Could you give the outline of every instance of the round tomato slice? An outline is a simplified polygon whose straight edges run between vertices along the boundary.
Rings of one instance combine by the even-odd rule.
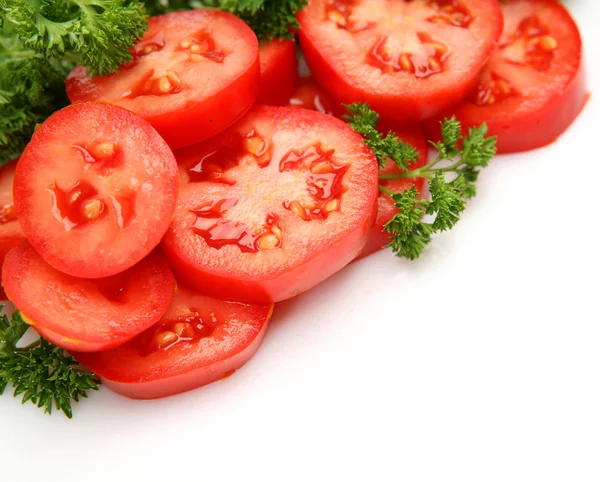
[[[241,117],[254,104],[259,92],[260,73],[258,43],[255,33],[241,20],[228,12],[212,10],[197,10],[172,13],[151,18],[146,35],[134,48],[134,60],[115,74],[102,77],[89,77],[84,67],[76,67],[67,80],[67,94],[72,102],[87,101],[101,101],[124,107],[149,121],[173,149],[203,141],[223,131]]]
[[[103,279],[91,280],[76,278],[55,270],[42,259],[28,242],[24,242],[7,253],[3,269],[4,287],[9,298],[21,312],[25,319],[45,338],[55,344],[68,350],[87,351],[105,350],[124,343],[159,321],[167,309],[175,289],[175,282],[164,257],[158,250],[152,253],[134,267],[118,275]]]
[[[310,0],[308,5],[299,14],[301,46],[311,72],[336,103],[367,102],[386,121],[401,125],[413,124],[432,116],[464,98],[472,86],[481,67],[490,55],[502,29],[502,17],[498,0]]]
[[[111,350],[99,353],[72,353],[79,362],[102,378],[104,384],[119,394],[135,399],[154,399],[172,395],[197,388],[229,376],[246,363],[257,351],[263,339],[274,305],[255,306],[229,302],[207,297],[181,285],[167,312],[158,323],[126,344]]]
[[[182,188],[173,222],[163,241],[163,249],[175,271],[197,289],[219,298],[259,303],[284,300],[312,288],[350,262],[361,250],[374,219],[377,197],[377,161],[358,134],[343,122],[330,116],[300,108],[257,106],[230,130],[203,144],[176,152],[182,175]]]
[[[21,243],[25,238],[19,223],[17,219],[15,207],[13,201],[13,184],[16,162],[14,162],[0,169],[0,268],[2,265],[6,254],[14,247]],[[0,286],[0,300],[6,299],[6,295]]]
[[[563,5],[555,0],[513,0],[501,4],[506,20],[503,35],[489,62],[480,75],[478,85],[464,103],[450,110],[445,116],[456,115],[465,129],[487,122],[490,135],[498,135],[497,147],[500,153],[520,152],[544,146],[552,142],[564,132],[577,116],[587,100],[586,81],[582,56],[582,42],[577,26]],[[439,118],[426,123],[426,131],[431,138],[439,138]]]
[[[292,95],[296,87],[298,75],[298,62],[296,52],[296,43],[291,40],[280,40],[276,39],[262,44],[259,51],[261,76],[260,81],[260,91],[257,103],[271,105],[286,105],[290,96]]]
[[[288,105],[295,106],[317,111],[326,114],[340,117],[345,113],[343,107],[334,104],[323,90],[318,86],[313,77],[302,77],[299,81],[298,86],[288,100]]]
[[[390,233],[385,232],[383,228],[398,212],[395,203],[388,194],[381,192],[379,194],[377,218],[369,233],[366,245],[360,254],[360,258],[365,257],[381,249],[391,242]],[[395,134],[403,141],[413,146],[419,155],[416,162],[409,164],[409,169],[414,170],[426,165],[428,160],[428,146],[422,129],[417,127],[394,130]],[[414,187],[418,192],[422,193],[425,185],[425,178],[404,178],[393,180],[381,180],[379,183],[395,193],[401,193]],[[381,175],[402,172],[394,162],[389,161],[384,168],[380,170]],[[388,129],[380,128],[381,132],[388,133]]]
[[[28,240],[46,261],[57,269],[74,276],[89,278],[100,278],[119,273],[136,264],[157,246],[168,227],[175,208],[179,179],[175,158],[165,142],[147,122],[125,110],[111,105],[90,103],[72,105],[54,114],[37,129],[17,165],[14,184],[14,199],[17,216]]]

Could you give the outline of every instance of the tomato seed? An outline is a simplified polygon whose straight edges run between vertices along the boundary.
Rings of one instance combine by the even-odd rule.
[[[269,250],[273,249],[278,246],[280,241],[276,235],[268,233],[262,236],[258,241],[258,245],[261,250]]]
[[[558,44],[557,40],[553,37],[549,35],[545,35],[540,38],[540,40],[539,45],[542,50],[548,51],[552,51],[556,49],[558,45]]]
[[[178,336],[171,331],[164,331],[155,335],[154,340],[155,344],[159,346],[163,346],[171,344],[178,340]]]

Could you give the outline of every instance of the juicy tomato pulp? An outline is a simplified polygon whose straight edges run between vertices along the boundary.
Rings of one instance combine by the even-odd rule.
[[[319,83],[337,103],[367,102],[385,120],[399,126],[421,121],[460,101],[470,90],[482,65],[490,55],[502,29],[502,16],[498,0],[310,0],[309,5],[300,12],[298,17],[301,27],[299,33],[303,52],[311,71]]]
[[[132,268],[116,276],[95,280],[75,278],[54,269],[41,258],[27,241],[7,253],[3,269],[3,276],[7,295],[30,324],[45,338],[57,345],[69,350],[88,351],[105,350],[126,342],[158,321],[166,311],[175,290],[175,281],[163,256],[157,250]]]
[[[377,197],[377,162],[358,134],[340,120],[320,113],[297,108],[256,106],[247,116],[225,133],[203,144],[176,152],[182,179],[182,189],[173,222],[163,241],[163,249],[175,271],[195,288],[220,298],[258,303],[284,300],[315,286],[350,262],[361,250],[374,219]]]
[[[116,392],[133,399],[151,399],[169,396],[199,387],[231,375],[251,358],[260,346],[268,325],[273,306],[253,306],[214,299],[197,293],[181,285],[167,312],[159,322],[128,343],[112,350],[99,353],[73,353],[79,362],[101,377],[105,385]]]
[[[486,122],[492,135],[498,135],[497,147],[500,153],[524,151],[544,146],[552,142],[568,128],[584,106],[587,96],[585,76],[582,57],[582,45],[578,28],[566,9],[557,0],[512,0],[502,4],[505,20],[504,32],[494,53],[479,77],[478,85],[465,102],[450,111],[462,122],[464,129]],[[431,138],[439,138],[439,124],[438,119],[428,123],[426,129]]]
[[[380,191],[379,196],[377,217],[375,223],[369,233],[366,245],[360,255],[361,258],[374,253],[390,243],[390,233],[384,231],[384,227],[398,212],[395,203],[389,195]],[[423,132],[421,128],[415,127],[393,131],[402,140],[415,148],[419,156],[416,162],[409,164],[409,170],[415,170],[427,164],[428,156],[428,146]],[[406,178],[384,181],[380,181],[380,184],[386,187],[395,193],[401,193],[414,187],[418,192],[422,193],[425,183],[425,179],[421,177],[419,178]],[[392,161],[388,161],[385,167],[379,171],[382,174],[389,174],[401,172],[397,165]],[[381,132],[386,133],[390,131],[382,127]]]
[[[315,82],[312,77],[300,78],[300,83],[296,91],[289,101],[290,105],[316,110],[326,114],[339,116],[343,115],[345,108],[335,105]],[[390,234],[383,231],[384,226],[397,212],[394,202],[389,195],[379,192],[378,209],[376,220],[369,232],[366,244],[358,258],[365,257],[381,249],[390,242]],[[428,155],[428,146],[422,129],[417,127],[397,129],[388,129],[383,127],[379,129],[383,134],[393,131],[400,139],[414,147],[419,155],[417,161],[409,165],[410,170],[418,169],[427,163]],[[380,181],[380,183],[395,193],[399,193],[414,186],[421,193],[425,182],[425,178],[408,178],[386,181]],[[379,173],[388,174],[402,172],[391,160]]]
[[[277,40],[277,39],[262,44],[260,47],[260,69],[261,73],[260,84],[260,91],[257,103],[271,105],[286,105],[289,99],[296,87],[298,75],[298,63],[296,53],[296,43],[291,40]]]
[[[16,162],[14,162],[0,169],[0,267],[2,266],[6,254],[14,247],[22,242],[25,238],[19,223],[17,219],[15,207],[13,201],[13,184]],[[0,299],[5,300],[6,296],[2,288],[0,286]]]
[[[260,74],[258,42],[254,33],[242,20],[227,12],[212,10],[198,10],[173,13],[151,18],[147,33],[133,50],[134,60],[115,74],[102,77],[87,77],[85,67],[76,67],[67,80],[67,93],[71,101],[103,101],[124,107],[149,121],[173,149],[203,141],[223,131],[241,117],[254,104],[259,90]]]
[[[75,104],[55,113],[37,130],[17,165],[14,184],[14,197],[16,212],[26,237],[43,258],[56,269],[78,277],[99,278],[113,275],[128,269],[147,255],[157,246],[168,227],[175,207],[179,181],[177,164],[169,147],[148,123],[126,110],[106,104]]]

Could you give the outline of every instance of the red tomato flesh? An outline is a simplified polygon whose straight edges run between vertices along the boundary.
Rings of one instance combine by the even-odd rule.
[[[390,234],[383,230],[384,226],[396,215],[398,211],[392,198],[387,194],[379,192],[377,219],[369,233],[367,242],[361,253],[360,259],[378,251],[390,243],[391,239]],[[409,170],[414,170],[422,167],[428,163],[428,145],[421,127],[412,127],[393,131],[402,140],[415,148],[419,156],[416,162],[409,164]],[[393,180],[384,180],[379,183],[395,193],[401,193],[414,187],[418,192],[422,193],[425,185],[425,178],[404,178]],[[388,161],[385,167],[379,171],[382,175],[402,172],[394,162]],[[380,131],[387,134],[388,130],[382,127]]]
[[[202,295],[181,285],[167,312],[160,322],[126,344],[111,350],[98,353],[72,353],[79,362],[101,377],[104,384],[115,392],[134,399],[153,399],[172,395],[197,388],[231,375],[251,358],[260,346],[273,310],[273,305],[255,306],[219,300]]]
[[[309,5],[298,14],[300,26],[299,34],[303,52],[311,71],[319,83],[336,103],[366,102],[381,115],[382,119],[398,126],[416,123],[434,115],[464,98],[472,86],[481,67],[490,55],[502,29],[502,17],[498,0],[310,0]]]
[[[16,165],[16,161],[0,169],[0,269],[4,261],[6,254],[14,247],[21,243],[25,238],[19,223],[17,220],[16,212],[13,200],[13,182]],[[0,290],[0,300],[6,300],[6,295],[1,287]]]
[[[132,268],[116,276],[95,280],[75,278],[54,269],[43,260],[28,242],[24,242],[6,254],[3,270],[4,287],[8,296],[29,323],[45,338],[55,344],[68,350],[89,351],[105,350],[124,343],[157,322],[166,311],[175,290],[175,281],[162,254],[156,251]]]
[[[290,105],[302,107],[328,114],[340,116],[347,112],[342,106],[336,106],[315,82],[312,77],[301,78],[300,83],[294,94],[289,101]],[[383,227],[397,212],[394,202],[389,195],[379,192],[377,219],[369,232],[366,244],[358,258],[363,258],[381,249],[390,242],[390,234],[383,231]],[[422,129],[418,127],[394,129],[389,129],[384,126],[378,129],[384,134],[392,131],[402,140],[412,145],[419,155],[417,161],[409,165],[410,170],[415,170],[427,164],[428,156],[428,146]],[[400,193],[414,186],[421,193],[425,183],[425,178],[409,178],[378,182],[395,193]],[[379,173],[388,174],[402,172],[391,160]]]
[[[17,165],[14,183],[14,199],[17,216],[27,238],[44,260],[57,269],[73,276],[92,278],[108,277],[128,269],[146,256],[157,246],[168,227],[175,207],[179,181],[177,164],[169,147],[148,123],[126,110],[111,105],[90,103],[72,105],[54,114],[38,128]]]
[[[295,90],[298,78],[298,63],[296,51],[296,43],[291,40],[280,40],[276,39],[262,44],[259,51],[261,76],[260,81],[260,91],[257,103],[271,105],[286,105],[289,98]]]
[[[149,121],[174,149],[202,141],[223,131],[241,117],[254,103],[258,95],[260,78],[258,42],[254,33],[242,20],[227,12],[204,9],[195,11],[177,12],[150,18],[147,34],[134,48],[134,60],[115,74],[102,77],[87,76],[85,68],[77,67],[67,79],[67,93],[71,102],[90,101],[101,101],[124,107]]]
[[[288,100],[288,105],[295,106],[317,111],[326,114],[340,117],[347,112],[341,105],[336,105],[323,90],[318,86],[313,77],[301,77],[297,87]]]
[[[586,81],[582,56],[582,43],[577,26],[565,8],[557,0],[512,0],[501,5],[505,18],[504,32],[497,48],[480,75],[478,85],[464,103],[452,109],[446,115],[456,115],[465,129],[486,122],[491,135],[498,135],[497,147],[500,153],[520,152],[544,146],[552,142],[565,131],[581,111],[587,99]],[[439,138],[439,119],[434,119],[426,125],[428,135],[435,139]]]
[[[197,289],[219,298],[259,303],[283,300],[310,289],[348,264],[361,250],[374,219],[377,197],[377,162],[359,135],[342,121],[320,113],[292,107],[256,106],[247,116],[225,133],[203,144],[176,152],[182,179],[182,189],[173,222],[163,241],[163,249],[176,273]]]

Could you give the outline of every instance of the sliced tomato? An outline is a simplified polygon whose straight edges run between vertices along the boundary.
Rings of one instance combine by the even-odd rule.
[[[342,106],[335,105],[316,83],[312,77],[301,78],[298,88],[290,100],[290,105],[299,106],[331,115],[342,116],[345,110]],[[383,231],[383,227],[397,212],[394,202],[389,195],[379,192],[378,209],[376,220],[369,232],[366,244],[358,257],[363,258],[381,249],[390,242],[390,234]],[[425,165],[428,159],[428,146],[423,130],[419,127],[410,127],[395,129],[382,125],[379,130],[385,134],[392,131],[402,140],[412,145],[419,154],[418,160],[409,166],[411,170],[417,169]],[[395,193],[399,193],[414,186],[421,193],[425,183],[425,178],[409,178],[390,181],[380,181],[380,183]],[[401,172],[394,162],[388,162],[385,168],[379,171],[384,174]]]
[[[258,43],[255,33],[241,20],[227,11],[205,10],[177,12],[151,18],[146,35],[134,48],[134,60],[115,74],[102,77],[87,76],[85,68],[77,67],[67,79],[67,94],[72,102],[89,101],[101,101],[124,107],[149,121],[173,148],[194,144],[218,134],[239,119],[254,104],[259,92],[260,73]]]
[[[147,122],[125,110],[111,105],[89,103],[72,105],[54,114],[38,128],[17,165],[14,184],[14,199],[16,212],[26,237],[45,260],[57,269],[74,276],[89,278],[99,278],[113,275],[128,269],[146,256],[157,246],[168,227],[175,207],[179,180],[177,164],[167,144]]]
[[[380,192],[379,194],[377,218],[369,233],[367,242],[359,257],[362,258],[374,253],[390,243],[390,234],[384,231],[384,226],[396,215],[398,211],[392,198],[387,194]],[[412,145],[420,156],[416,162],[409,164],[409,169],[414,170],[426,165],[428,160],[428,147],[423,130],[419,127],[392,130],[403,141]],[[380,184],[386,187],[395,193],[401,193],[414,187],[418,192],[422,193],[425,185],[425,179],[421,177],[419,178],[413,178],[399,179],[388,181],[380,181]],[[395,163],[389,161],[384,168],[380,170],[380,174],[388,174],[402,172]],[[387,133],[391,130],[382,126],[381,132]]]
[[[512,0],[501,3],[505,18],[504,32],[498,46],[490,60],[480,75],[478,84],[464,104],[449,110],[444,116],[456,115],[466,129],[486,122],[492,135],[498,135],[497,147],[500,153],[525,151],[544,146],[552,142],[563,133],[578,115],[587,100],[586,82],[582,54],[582,42],[577,26],[563,5],[555,0]],[[439,138],[439,124],[441,117],[426,123],[427,134],[433,139]]]
[[[335,104],[315,81],[313,77],[302,77],[299,81],[296,89],[290,97],[287,104],[291,105],[317,111],[326,114],[340,117],[345,113],[343,107]]]
[[[15,207],[13,201],[13,182],[16,165],[16,161],[0,169],[0,269],[4,261],[6,254],[14,247],[21,243],[25,238],[19,223],[17,219]],[[0,300],[6,300],[6,295],[0,286]]]
[[[276,39],[262,44],[259,51],[261,76],[260,81],[260,91],[257,103],[271,105],[286,105],[288,100],[295,90],[298,78],[298,63],[296,51],[296,43],[291,40],[280,40]]]
[[[101,377],[104,384],[119,394],[135,399],[154,399],[172,395],[197,388],[231,375],[248,361],[258,349],[263,339],[274,305],[255,306],[229,302],[207,297],[181,285],[167,312],[160,322],[126,344],[111,350],[98,353],[72,353],[79,362]]]
[[[28,242],[24,242],[6,254],[3,270],[4,287],[9,298],[21,312],[25,319],[45,338],[57,345],[69,350],[88,351],[106,350],[124,343],[160,320],[167,309],[175,289],[175,282],[163,255],[158,250],[152,253],[134,267],[116,276],[94,280],[76,278],[56,270],[46,263]]]
[[[297,15],[301,26],[299,33],[302,49],[309,67],[318,82],[336,103],[366,102],[387,121],[399,126],[421,121],[458,102],[468,94],[481,67],[490,55],[502,29],[502,16],[498,0],[310,0],[308,5]]]
[[[315,286],[350,262],[361,250],[374,219],[377,197],[377,162],[359,135],[343,122],[330,116],[300,108],[256,106],[247,116],[225,133],[203,144],[190,147],[176,153],[182,178],[182,189],[173,222],[163,241],[163,249],[176,273],[197,289],[219,298],[259,303],[284,300]]]

